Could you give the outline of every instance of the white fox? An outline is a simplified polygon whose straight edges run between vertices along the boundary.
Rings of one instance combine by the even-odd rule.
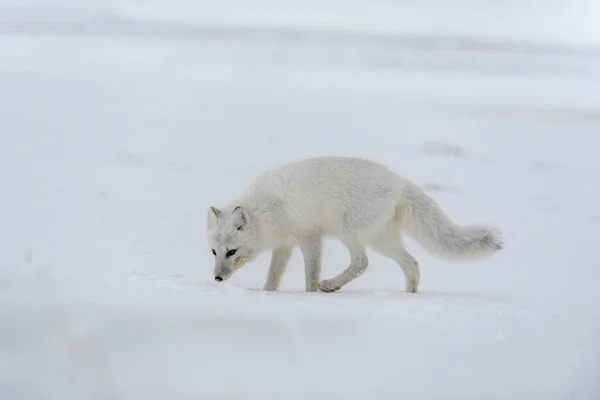
[[[304,259],[306,292],[332,292],[338,290],[362,274],[369,264],[365,248],[369,247],[397,262],[404,272],[406,292],[417,293],[420,276],[419,264],[403,247],[400,231],[404,230],[417,240],[425,249],[448,260],[465,260],[484,257],[504,248],[501,233],[493,227],[477,226],[457,226],[447,217],[434,200],[412,182],[394,173],[382,165],[368,160],[348,157],[317,157],[291,163],[263,172],[237,200],[222,209],[209,207],[207,223],[207,240],[215,258],[214,279],[219,282],[228,279],[233,272],[254,259],[261,251],[272,250],[272,257],[263,291],[277,290],[294,246],[299,246]],[[331,279],[320,281],[322,242],[324,236],[338,237],[350,253],[350,263],[346,269]]]

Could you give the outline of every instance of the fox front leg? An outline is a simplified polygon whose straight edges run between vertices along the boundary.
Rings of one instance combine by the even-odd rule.
[[[306,292],[316,292],[318,289],[318,285],[321,269],[322,241],[321,236],[316,234],[304,237],[299,240],[299,246],[303,255],[305,267],[305,276]]]
[[[291,255],[291,248],[287,247],[278,247],[274,249],[273,248],[270,266],[268,272],[266,281],[263,288],[264,291],[274,291],[278,289],[282,276],[285,271],[287,265]]]

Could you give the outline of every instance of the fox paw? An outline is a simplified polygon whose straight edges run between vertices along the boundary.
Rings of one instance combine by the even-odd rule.
[[[322,280],[318,285],[319,290],[325,292],[334,292],[340,289],[340,287],[336,281],[332,280]]]

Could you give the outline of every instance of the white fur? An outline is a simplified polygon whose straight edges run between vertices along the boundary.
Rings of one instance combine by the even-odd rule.
[[[302,253],[305,265],[306,290],[331,292],[339,289],[363,273],[369,264],[365,249],[369,247],[394,260],[402,267],[406,278],[406,292],[417,292],[420,275],[418,263],[403,247],[400,231],[405,230],[427,250],[449,260],[466,260],[483,257],[502,249],[503,243],[500,232],[493,228],[480,226],[458,227],[447,217],[434,200],[413,183],[377,163],[362,159],[346,157],[318,157],[299,161],[265,171],[234,202],[220,210],[213,207],[208,212],[207,235],[209,246],[216,251],[215,276],[226,279],[246,262],[251,261],[262,251],[272,249],[272,258],[264,289],[270,291],[277,289],[294,246],[298,246]],[[323,236],[338,237],[350,253],[350,265],[336,277],[319,282],[321,265],[321,245]],[[237,250],[235,255],[227,257],[226,252],[233,249]]]

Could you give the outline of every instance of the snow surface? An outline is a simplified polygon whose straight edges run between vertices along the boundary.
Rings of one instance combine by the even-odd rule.
[[[600,399],[600,193],[600,42],[597,1],[419,2],[263,1],[252,3],[230,0],[215,4],[197,1],[58,1],[51,3],[1,0],[0,5],[0,176],[3,190],[0,259],[0,399],[63,399]],[[304,157],[327,154],[360,156],[377,160],[427,188],[457,223],[491,223],[504,230],[506,250],[483,262],[452,264],[434,258],[408,242],[422,269],[421,293],[405,294],[403,273],[393,262],[371,253],[368,272],[339,292],[305,294],[301,255],[296,251],[279,293],[261,293],[269,258],[266,253],[223,285],[212,282],[212,256],[206,247],[204,228],[207,207],[228,202],[261,169]],[[346,267],[347,255],[339,243],[328,240],[324,258],[324,279]]]

